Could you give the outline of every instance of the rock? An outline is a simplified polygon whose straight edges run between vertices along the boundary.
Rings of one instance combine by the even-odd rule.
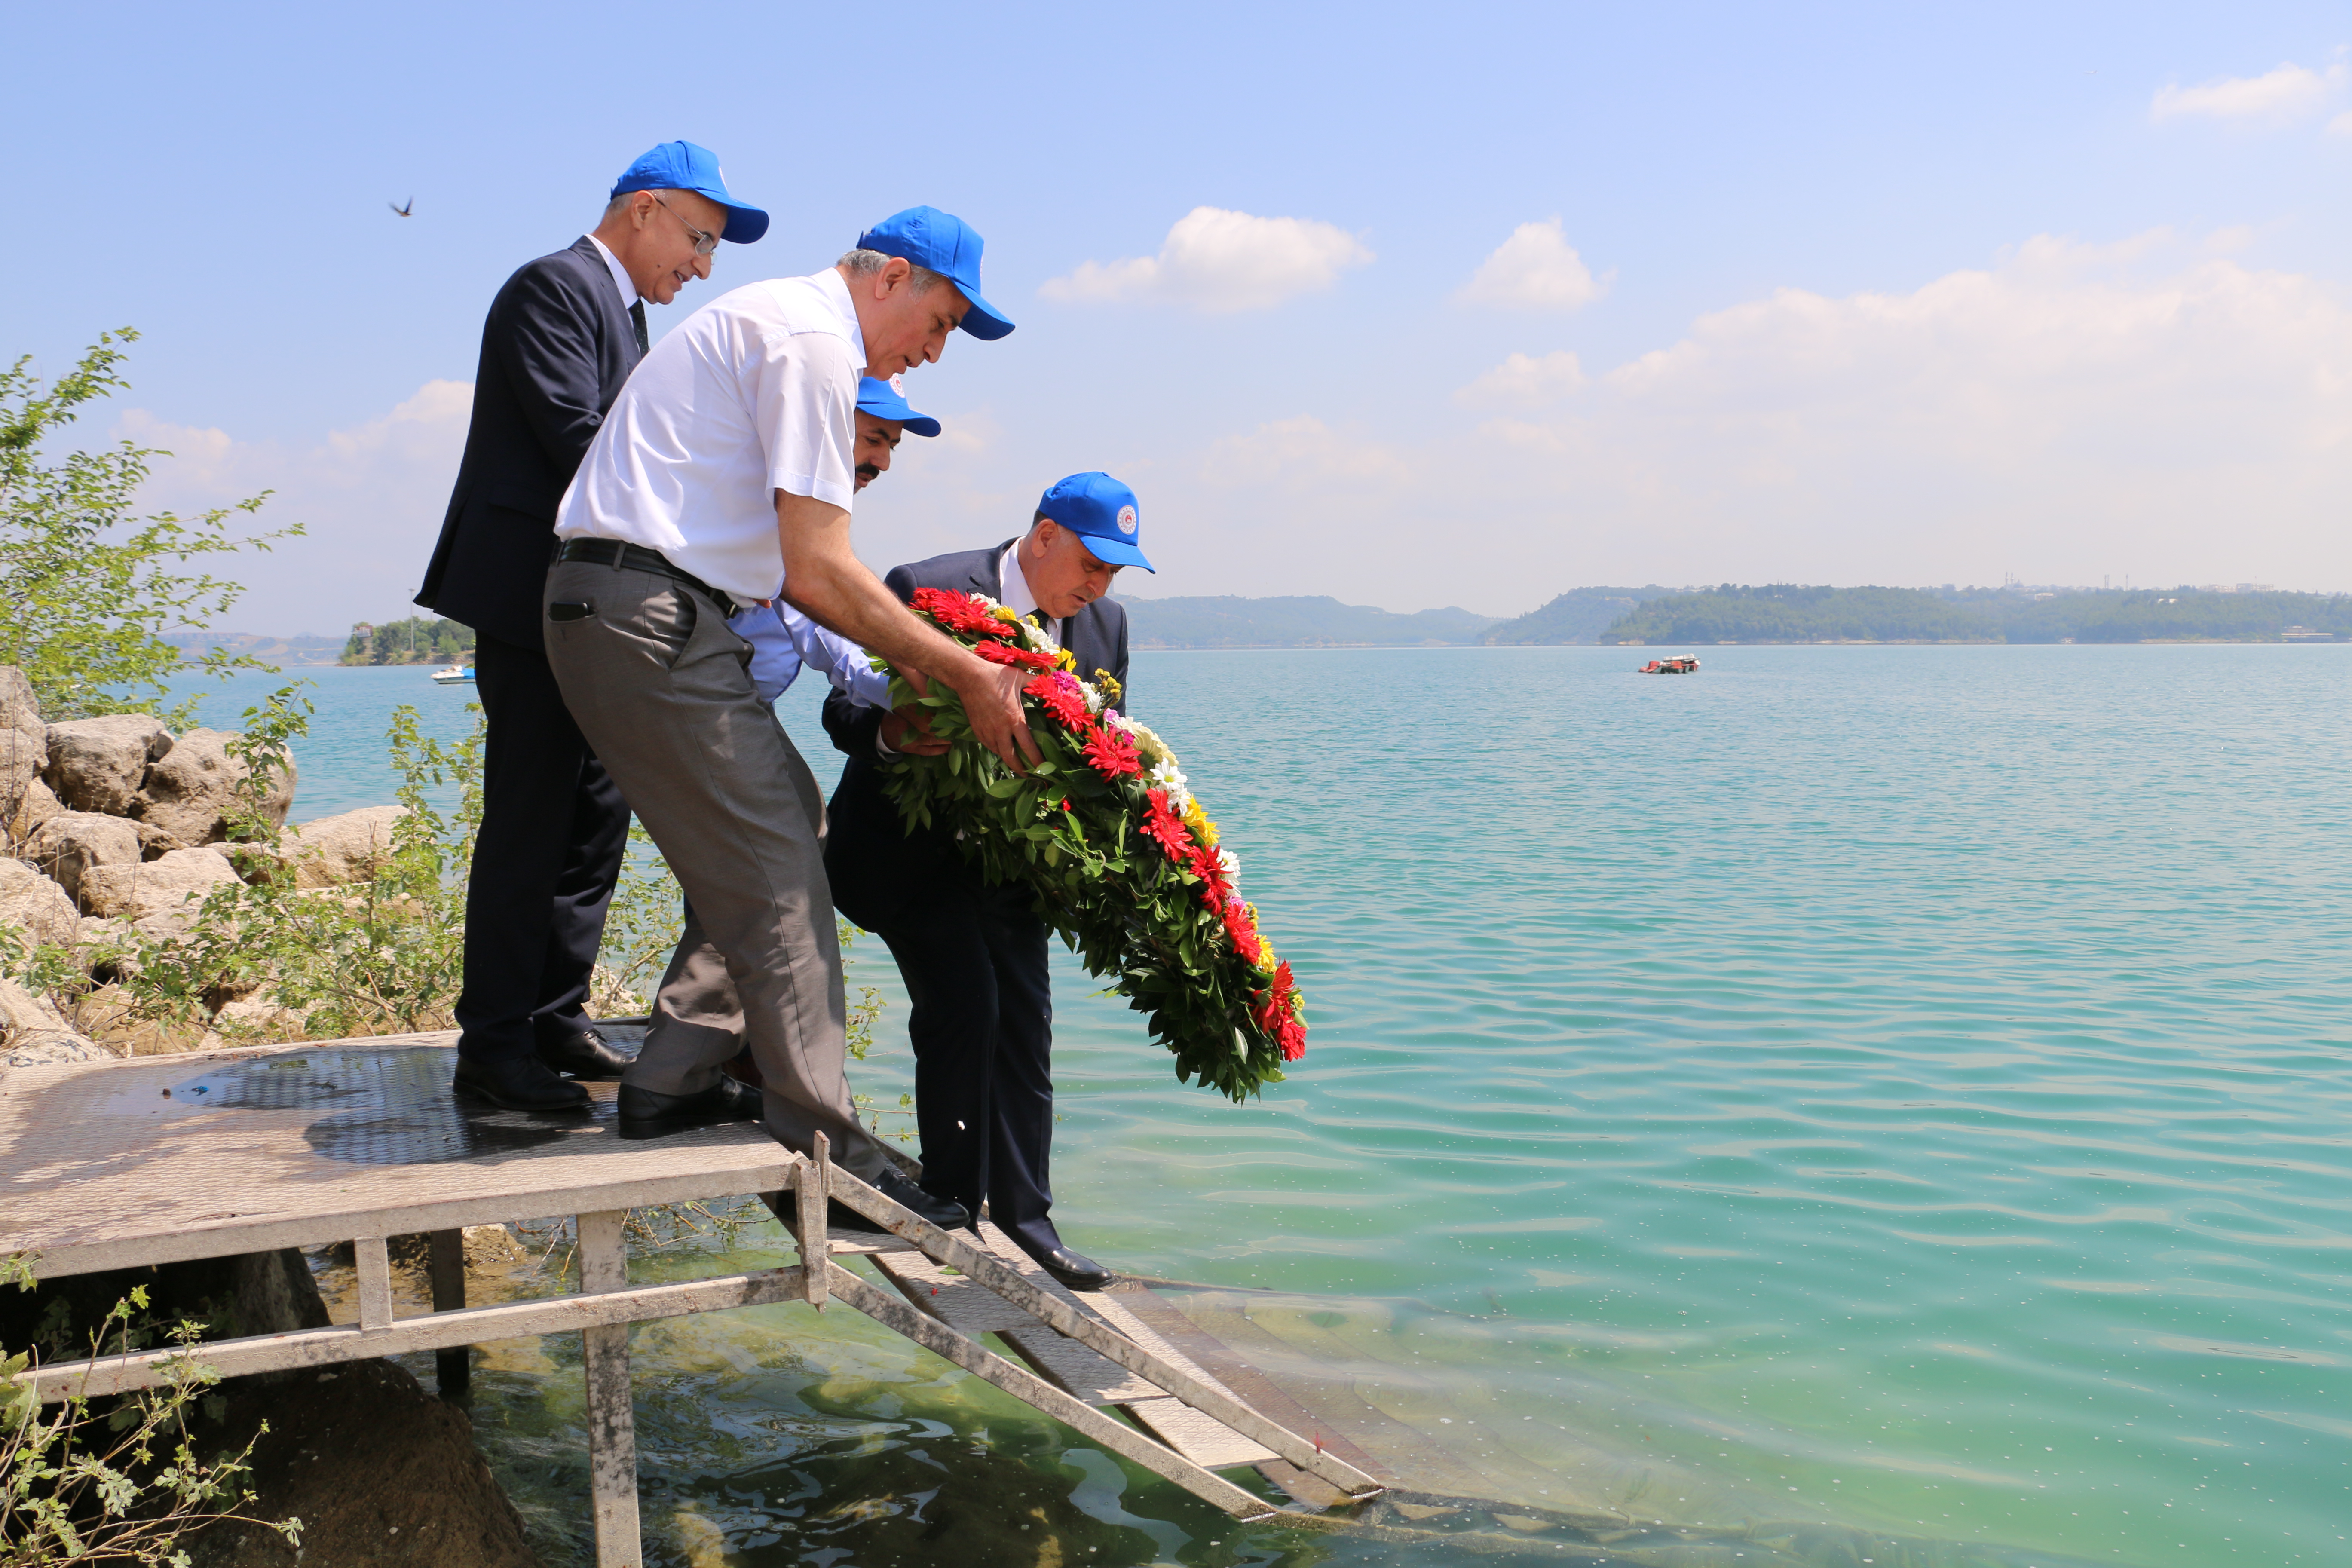
[[[71,945],[76,942],[79,921],[73,899],[57,883],[21,860],[0,858],[0,927],[7,927],[17,939],[37,945]]]
[[[152,861],[174,850],[194,847],[163,828],[146,822],[131,821],[130,825],[137,834],[141,843],[141,859]]]
[[[27,678],[16,667],[0,667],[0,823],[7,826],[11,837],[20,839],[30,826],[20,831],[16,825],[27,791],[36,784],[47,758],[46,728]]]
[[[114,1059],[112,1054],[73,1029],[53,1005],[13,982],[0,978],[0,1072],[9,1068],[79,1061]]]
[[[308,888],[331,886],[368,879],[390,857],[396,823],[406,815],[406,807],[395,805],[367,807],[303,824],[281,839],[280,850],[296,872],[298,886]]]
[[[67,809],[43,780],[35,775],[25,787],[14,806],[0,816],[0,826],[8,841],[21,845],[42,824]]]
[[[103,865],[137,865],[143,858],[141,836],[136,826],[120,817],[69,810],[46,821],[26,842],[24,857],[71,895],[77,897],[83,874]]]
[[[202,729],[189,731],[147,770],[143,784],[123,812],[194,846],[222,842],[227,836],[230,817],[238,812],[237,787],[248,775],[245,763],[227,752],[226,742],[238,737],[230,732]],[[265,816],[272,826],[282,825],[292,801],[296,776],[289,759],[284,776],[278,779],[264,804]]]
[[[307,1019],[300,1014],[262,995],[250,995],[228,1001],[216,1011],[212,1021],[215,1047],[247,1046],[260,1043],[289,1043],[305,1037]]]
[[[83,873],[79,887],[82,905],[92,917],[124,917],[145,936],[161,941],[180,936],[191,929],[203,901],[216,888],[240,881],[228,858],[217,849],[201,847],[175,850],[150,862],[100,866]]]
[[[152,764],[173,750],[174,741],[161,721],[152,715],[132,713],[68,721],[47,727],[45,764],[41,776],[61,801],[73,810],[117,816],[128,816]]]

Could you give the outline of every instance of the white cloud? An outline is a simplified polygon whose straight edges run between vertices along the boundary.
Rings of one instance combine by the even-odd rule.
[[[1067,276],[1048,280],[1039,291],[1049,299],[1083,301],[1148,300],[1181,302],[1212,313],[1269,308],[1297,296],[1328,288],[1343,270],[1370,263],[1374,255],[1355,237],[1329,223],[1292,217],[1265,217],[1203,205],[1192,210],[1171,227],[1156,257],[1083,263]]]
[[[2352,136],[2352,111],[2347,111],[2337,115],[2328,122],[2326,129],[2332,134]]]
[[[1496,411],[1504,406],[1525,408],[1553,404],[1590,384],[1577,354],[1570,351],[1556,351],[1538,358],[1517,352],[1454,395],[1456,404]]]
[[[1577,252],[1566,240],[1560,218],[1521,225],[1486,259],[1456,297],[1464,302],[1521,310],[1573,310],[1591,302],[1605,291],[1609,279],[1596,279]]]
[[[2317,111],[2346,82],[2347,68],[2340,60],[2324,73],[2288,62],[2259,77],[2221,79],[2188,89],[2170,83],[2155,93],[2149,114],[2154,121],[2193,116],[2284,121]]]
[[[420,582],[449,498],[470,414],[471,384],[436,379],[382,417],[329,434],[310,446],[241,440],[223,429],[176,426],[134,407],[122,413],[116,435],[173,455],[152,459],[152,473],[138,500],[142,510],[188,512],[233,503],[265,489],[275,491],[250,525],[264,530],[301,521],[308,534],[212,569],[247,584],[247,593],[223,627],[278,634],[341,632],[353,617],[379,618],[410,613],[408,600]]]
[[[2327,282],[2210,255],[2197,237],[2154,234],[2107,246],[2036,237],[1986,268],[1954,271],[1914,289],[1832,296],[1791,288],[1697,318],[1676,341],[1597,374],[1554,410],[1496,405],[1472,432],[1432,435],[1426,408],[1400,408],[1394,428],[1339,431],[1309,417],[1261,427],[1208,448],[1190,496],[1160,501],[1161,516],[1183,515],[1186,548],[1222,567],[1223,584],[1165,591],[1321,592],[1404,608],[1450,603],[1498,612],[1526,608],[1577,584],[1661,581],[1998,582],[2002,573],[2078,584],[2128,571],[2137,582],[2265,581],[2314,588],[2352,588],[2352,306]],[[1482,384],[1541,386],[1553,358],[1508,360]]]

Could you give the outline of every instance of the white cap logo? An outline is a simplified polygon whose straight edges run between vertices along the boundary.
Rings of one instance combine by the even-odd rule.
[[[1130,504],[1120,508],[1117,515],[1117,525],[1123,533],[1129,535],[1136,534],[1138,528],[1138,517],[1136,508]]]
[[[904,395],[903,373],[892,374],[887,380],[887,384],[895,394],[903,399]]]

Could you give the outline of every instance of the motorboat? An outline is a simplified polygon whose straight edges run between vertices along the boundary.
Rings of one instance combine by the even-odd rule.
[[[1638,673],[1684,675],[1696,673],[1700,667],[1700,661],[1696,656],[1679,656],[1662,659],[1654,658],[1638,669]]]
[[[453,665],[433,671],[431,679],[436,685],[475,684],[476,677],[474,668],[467,666]]]

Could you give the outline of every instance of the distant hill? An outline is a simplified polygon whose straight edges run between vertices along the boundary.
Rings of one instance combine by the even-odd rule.
[[[2000,640],[2000,626],[1990,617],[1950,602],[1929,590],[1874,587],[1841,588],[1782,584],[1753,586],[1726,584],[1717,589],[1654,597],[1607,626],[1596,638],[1602,644],[1686,644],[1848,641],[1967,642]]]
[[[1503,619],[1450,607],[1404,615],[1368,606],[1349,605],[1329,596],[1122,598],[1130,617],[1130,646],[1141,648],[1194,648],[1468,645]]]
[[[1650,598],[1607,626],[1596,638],[1601,643],[1644,645],[1735,643],[1889,642],[2137,643],[2146,641],[2352,641],[2352,595],[2207,590],[2089,590],[1841,588],[1783,584],[1755,586],[1726,584],[1711,590]]]
[[[246,655],[283,666],[328,665],[335,663],[343,646],[343,638],[323,636],[303,635],[281,637],[257,634],[203,630],[163,634],[163,640],[181,649],[184,658],[196,658],[215,647],[232,654]]]
[[[1643,603],[1676,592],[1655,584],[1645,587],[1587,587],[1568,591],[1537,610],[1490,628],[1480,640],[1496,646],[1578,644],[1593,642],[1599,634]]]

